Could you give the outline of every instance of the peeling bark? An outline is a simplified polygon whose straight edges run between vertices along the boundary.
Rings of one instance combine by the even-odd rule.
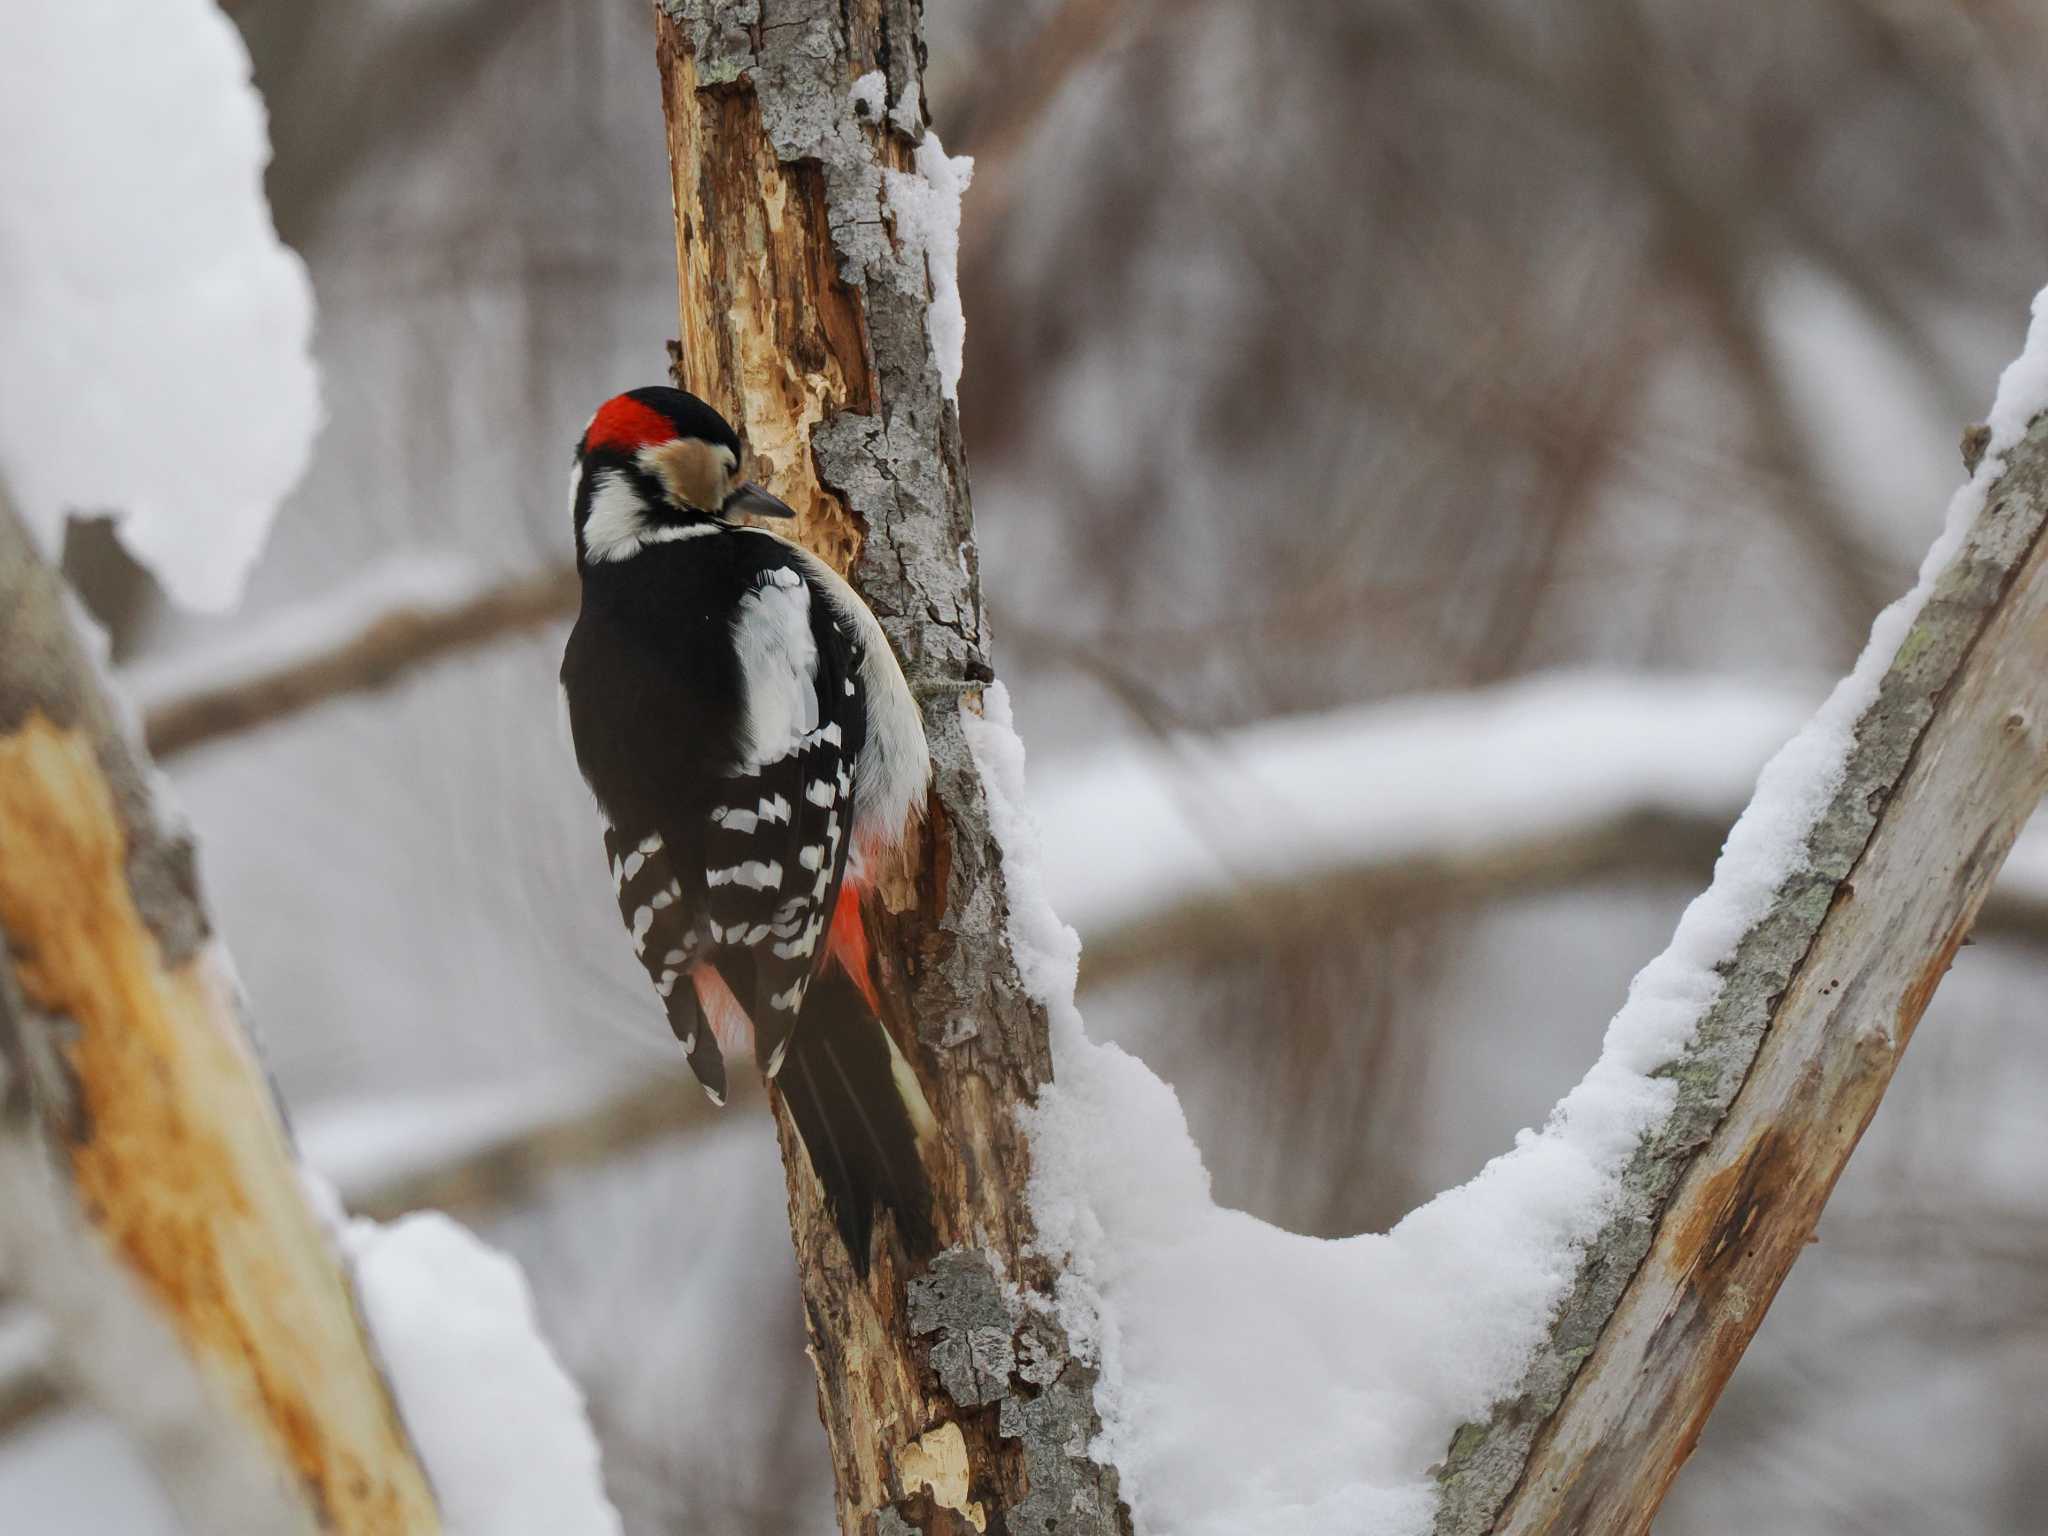
[[[921,255],[898,244],[883,173],[906,170],[922,131],[920,11],[911,0],[660,0],[656,25],[677,219],[680,328],[676,380],[729,416],[748,443],[757,475],[799,512],[798,537],[852,579],[889,633],[923,709],[936,772],[924,833],[902,868],[882,872],[887,915],[875,942],[887,1022],[917,1073],[945,1135],[933,1174],[944,1253],[917,1277],[886,1229],[868,1282],[852,1274],[778,1096],[774,1095],[807,1321],[845,1531],[968,1532],[977,1509],[991,1532],[1127,1533],[1113,1469],[1089,1460],[1093,1376],[1049,1318],[1050,1266],[1030,1254],[1029,1149],[1015,1115],[1051,1074],[1045,1019],[1024,990],[1006,945],[1001,860],[959,718],[990,671],[957,412],[942,392],[927,323],[931,284]],[[884,122],[857,113],[849,88],[871,70],[886,77]],[[932,1480],[934,1445],[946,1447],[945,1479]]]
[[[2014,449],[1966,542],[1944,571],[1861,718],[1842,784],[1807,840],[1807,868],[1786,881],[1724,968],[1724,987],[1683,1058],[1667,1071],[1678,1089],[1674,1110],[1632,1159],[1620,1207],[1583,1258],[1577,1282],[1516,1396],[1456,1435],[1443,1471],[1437,1534],[1645,1531],[1781,1282],[1803,1248],[1933,991],[1970,928],[2014,839],[2048,786],[2048,417]]]
[[[190,842],[155,809],[146,764],[124,739],[65,615],[61,588],[12,514],[0,510],[0,1012],[0,1268],[56,1329],[63,1369],[133,1431],[193,1529],[250,1532],[426,1533],[440,1529],[432,1498],[375,1362],[338,1257],[306,1199],[278,1108],[243,1026],[232,976],[198,899]]]

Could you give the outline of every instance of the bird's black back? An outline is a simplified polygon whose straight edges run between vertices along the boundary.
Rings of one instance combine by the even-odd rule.
[[[821,593],[810,592],[808,611],[816,655],[814,687],[820,721],[837,723],[836,738],[766,765],[743,763],[734,749],[747,709],[731,628],[742,599],[775,572],[801,571],[795,551],[779,539],[749,530],[722,529],[698,537],[647,545],[627,561],[585,568],[583,607],[569,638],[561,674],[576,755],[607,819],[621,909],[629,928],[656,891],[674,881],[677,898],[649,921],[653,940],[635,942],[658,988],[667,955],[681,950],[691,963],[709,957],[753,1022],[762,1059],[771,1058],[797,1021],[796,1007],[770,1007],[769,998],[808,981],[825,952],[822,939],[803,957],[777,956],[772,949],[817,917],[828,922],[851,847],[851,777],[865,737],[865,701],[856,646]],[[707,806],[749,808],[778,798],[788,811],[785,822],[737,831],[708,817]],[[707,884],[707,871],[732,868],[753,858],[782,865],[778,888]],[[695,1028],[684,983],[663,994],[679,1036]],[[619,864],[653,834],[662,844],[635,882],[621,876]],[[829,849],[817,872],[798,866],[799,848]],[[823,805],[805,791],[822,780],[834,786],[836,797]],[[751,944],[736,942],[739,931],[758,933],[764,924],[774,929]],[[699,1066],[708,1042],[699,1040],[691,1061]]]

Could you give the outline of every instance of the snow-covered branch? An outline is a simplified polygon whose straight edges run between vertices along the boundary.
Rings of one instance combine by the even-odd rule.
[[[197,900],[189,841],[159,814],[145,764],[128,746],[71,627],[61,589],[19,522],[0,508],[0,605],[9,633],[0,657],[0,1039],[0,1256],[10,1285],[53,1325],[70,1375],[126,1420],[196,1529],[434,1532],[437,1510],[373,1358],[339,1259],[305,1196],[285,1129],[243,1028],[233,976]]]
[[[530,1196],[542,1181],[565,1170],[603,1163],[658,1137],[685,1135],[714,1123],[717,1113],[687,1074],[671,1071],[623,1082],[538,1082],[509,1087],[319,1103],[294,1116],[301,1149],[309,1164],[332,1182],[349,1211],[386,1221],[427,1208],[460,1213],[502,1209]],[[731,1084],[729,1105],[744,1105],[759,1098],[758,1084],[742,1076]]]
[[[617,1536],[579,1396],[540,1338],[518,1270],[439,1215],[396,1224],[343,1220],[319,1178],[304,1173],[244,1024],[232,971],[197,896],[190,841],[158,808],[147,762],[130,745],[68,621],[61,588],[12,517],[0,516],[0,607],[10,640],[0,658],[0,1064],[0,1277],[54,1329],[0,1358],[0,1399],[27,1413],[50,1399],[57,1374],[127,1423],[195,1530],[431,1534],[445,1513],[455,1529],[509,1536]],[[522,1405],[517,1415],[477,1419],[478,1395]],[[487,1154],[488,1137],[463,1143],[443,1118],[440,1144]],[[408,1432],[430,1460],[431,1489]],[[503,1122],[497,1105],[478,1124]]]
[[[1098,983],[1194,949],[1221,952],[1297,932],[1304,917],[1454,909],[1575,882],[1659,872],[1688,876],[1709,866],[1762,765],[1805,717],[1812,694],[1744,679],[1611,673],[1544,674],[1475,692],[1417,697],[1215,735],[1140,742],[1051,762],[1033,776],[1054,906],[1084,935],[1084,982]],[[206,645],[142,659],[119,676],[142,715],[149,749],[161,760],[357,692],[401,681],[409,671],[569,617],[579,589],[570,566],[486,585],[458,562],[408,559]],[[1982,915],[1987,930],[2048,938],[2048,828],[2022,839]]]
[[[1332,912],[1405,913],[1479,905],[1507,895],[1607,877],[1707,869],[1765,760],[1803,721],[1813,695],[1746,679],[1561,672],[1459,694],[1423,696],[1213,735],[1140,742],[1052,762],[1033,776],[1054,906],[1084,935],[1085,982],[1098,983],[1194,949],[1216,952],[1270,941]],[[486,585],[458,562],[413,559],[368,573],[318,600],[246,626],[224,640],[138,661],[119,678],[142,714],[151,754],[165,759],[353,693],[401,681],[409,671],[569,617],[579,589],[570,566]],[[1985,928],[2048,938],[2048,829],[2022,841],[1984,912]]]
[[[312,292],[303,263],[277,238],[261,183],[270,152],[263,101],[249,84],[250,61],[239,32],[212,0],[169,0],[137,10],[77,0],[27,0],[10,8],[0,112],[0,336],[0,478],[46,557],[56,558],[69,512],[111,511],[122,542],[183,605],[218,610],[233,603],[261,549],[280,501],[304,471],[319,423],[318,385],[311,358]]]
[[[2048,399],[2048,299],[2041,301],[2027,353],[2002,381],[1987,459],[1956,499],[1916,591],[1881,617],[1859,668],[1765,770],[1705,895],[1691,906],[1669,950],[1638,977],[1593,1069],[1540,1130],[1385,1233],[1314,1242],[1218,1207],[1172,1091],[1128,1054],[1087,1041],[1070,1000],[1079,948],[1045,900],[1051,882],[1032,864],[1018,749],[997,708],[985,733],[993,800],[1011,871],[1013,942],[1026,978],[1051,1010],[1056,1074],[1032,1115],[1037,1230],[1067,1266],[1060,1316],[1101,1352],[1098,1406],[1138,1524],[1187,1536],[1363,1530],[1391,1535],[1643,1530],[1815,1220],[1925,1005],[2048,780],[2048,423],[2027,425]]]
[[[244,1020],[238,984],[198,893],[193,846],[93,659],[93,642],[52,568],[68,512],[111,508],[129,548],[182,603],[215,608],[233,602],[318,426],[305,270],[278,241],[262,196],[264,116],[238,32],[211,0],[172,0],[143,10],[31,0],[0,62],[0,330],[0,741],[0,1279],[38,1319],[0,1334],[0,1402],[25,1411],[60,1377],[125,1424],[189,1528],[264,1536],[430,1536],[444,1527],[496,1536],[617,1536],[579,1396],[539,1338],[518,1270],[443,1218],[344,1223],[323,1184],[303,1169]]]
[[[1857,669],[1769,768],[1723,856],[1713,888],[1689,911],[1670,952],[1641,976],[1611,1033],[1602,1068],[1651,1069],[1628,1162],[1567,1298],[1516,1391],[1453,1442],[1436,1529],[1444,1536],[1588,1529],[1644,1531],[1819,1214],[2013,843],[2048,787],[2048,416],[2048,294],[2041,297],[2027,351],[2006,373],[1990,418],[1989,453],[1957,496],[1916,590],[1881,616]],[[1594,1088],[1600,1068],[1574,1098],[1611,1118],[1619,1104]]]

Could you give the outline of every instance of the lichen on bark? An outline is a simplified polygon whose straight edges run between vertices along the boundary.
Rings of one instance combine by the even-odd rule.
[[[959,717],[992,676],[957,409],[943,394],[929,334],[930,277],[922,253],[896,236],[885,171],[907,173],[923,127],[917,5],[897,0],[657,0],[657,29],[676,208],[680,318],[676,379],[733,418],[771,487],[799,510],[798,537],[849,575],[887,631],[922,707],[935,770],[926,824],[901,868],[882,871],[876,953],[886,1020],[917,1072],[945,1135],[933,1174],[940,1237],[953,1246],[923,1272],[892,1249],[861,1284],[838,1254],[801,1149],[780,1116],[794,1240],[846,1531],[940,1530],[957,1517],[896,1478],[897,1454],[940,1426],[957,1425],[970,1466],[970,1500],[989,1509],[992,1530],[1099,1533],[1127,1531],[1113,1469],[1092,1461],[1092,1380],[1063,1337],[1025,1298],[1051,1292],[1051,1267],[1031,1252],[1028,1145],[1015,1113],[1052,1074],[1045,1018],[1022,985],[1008,947],[1002,859]],[[852,85],[876,70],[886,79],[884,112],[859,111]],[[1020,1327],[1030,1332],[1028,1375],[1015,1342]]]

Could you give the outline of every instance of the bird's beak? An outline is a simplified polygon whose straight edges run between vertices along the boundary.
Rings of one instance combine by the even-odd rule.
[[[788,519],[796,516],[795,510],[752,480],[742,483],[729,494],[721,510],[728,515],[745,514],[763,518]]]

